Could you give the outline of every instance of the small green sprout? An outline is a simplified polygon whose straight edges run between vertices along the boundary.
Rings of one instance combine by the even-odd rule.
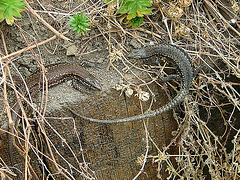
[[[153,5],[150,2],[150,0],[125,0],[125,2],[121,8],[120,8],[118,12],[121,14],[127,14],[126,19],[131,23],[133,27],[138,27],[142,23],[143,19],[142,19],[145,14],[151,14],[152,12],[152,10],[147,8],[147,7],[151,7]]]
[[[70,15],[69,17],[70,19],[68,25],[71,25],[70,29],[73,29],[75,32],[77,34],[81,32],[84,36],[84,32],[85,34],[89,29],[86,28],[89,27],[91,23],[89,22],[87,21],[89,21],[88,17],[84,16],[84,15],[83,11],[80,15],[75,13],[72,18]]]
[[[21,12],[23,11],[26,4],[25,2],[22,2],[22,0],[0,0],[0,22],[1,22],[5,19],[7,23],[7,24],[12,25],[14,22],[14,17],[12,16],[21,17],[20,11]]]

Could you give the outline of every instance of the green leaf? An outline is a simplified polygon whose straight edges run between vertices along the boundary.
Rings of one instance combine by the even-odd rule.
[[[153,11],[145,7],[143,7],[143,8],[138,11],[140,11],[144,14],[151,14],[152,12]]]
[[[142,24],[143,20],[143,18],[141,17],[137,17],[129,21],[132,25],[132,26],[136,28],[140,26]]]
[[[0,11],[4,11],[8,8],[7,7],[5,4],[1,3],[0,4]]]
[[[85,27],[89,27],[91,25],[88,23],[82,23],[82,26]]]
[[[0,12],[0,19],[3,20],[4,20],[3,16],[3,12]]]
[[[74,29],[77,31],[74,33],[78,34],[81,30],[82,29]]]
[[[69,18],[70,19],[68,23],[68,25],[72,26],[68,29],[73,29],[75,32],[77,34],[81,32],[83,34],[88,31],[87,30],[86,28],[90,26],[89,18],[85,16],[84,15],[83,11],[80,15],[75,13],[72,18],[70,15]]]
[[[143,17],[144,16],[142,12],[137,10],[136,15],[137,13],[137,17]]]
[[[16,10],[23,10],[25,8],[26,4],[27,3],[23,2],[20,4],[16,4],[15,7]]]
[[[123,6],[119,9],[118,13],[123,14],[127,13],[128,11],[128,7],[124,6]]]
[[[135,2],[129,1],[125,3],[124,6],[129,7],[127,6],[131,6],[132,2],[133,3]]]
[[[129,10],[129,13],[127,14],[131,14],[132,18],[135,18],[136,16],[137,8],[137,4],[135,3],[133,3]]]
[[[13,8],[12,13],[13,15],[17,17],[21,17],[21,14],[17,11],[14,9]]]
[[[151,1],[145,0],[141,1],[140,0],[140,4],[143,6],[150,7],[153,5],[149,2]]]
[[[14,21],[14,17],[12,16],[21,17],[20,11],[21,12],[23,11],[26,4],[25,2],[22,2],[22,0],[1,0],[0,5],[0,11],[1,17],[0,15],[1,21],[5,19],[7,23],[7,24],[12,25]]]

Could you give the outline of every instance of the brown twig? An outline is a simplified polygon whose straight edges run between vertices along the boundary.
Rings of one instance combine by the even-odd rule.
[[[57,38],[57,37],[55,34],[54,36],[37,44],[27,47],[18,51],[12,53],[8,55],[1,57],[2,60],[9,58],[13,56],[16,56],[26,51],[42,45],[47,43]],[[68,33],[66,32],[62,33],[64,34]]]
[[[26,0],[23,0],[26,4],[27,9],[43,23],[43,25],[44,25],[55,34],[56,34],[56,36],[61,38],[62,39],[66,40],[67,41],[72,41],[72,40],[66,37],[61,33],[59,32],[55,29],[42,18],[33,10]]]

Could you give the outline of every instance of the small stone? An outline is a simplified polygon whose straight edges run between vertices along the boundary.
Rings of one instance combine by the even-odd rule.
[[[100,58],[96,61],[99,63],[103,63],[105,58]]]
[[[67,48],[67,52],[66,55],[69,56],[74,55],[78,53],[78,48],[74,45],[76,44],[73,44]]]
[[[130,45],[134,46],[133,47],[137,49],[141,48],[141,46],[139,42],[135,39],[133,39],[130,41]]]

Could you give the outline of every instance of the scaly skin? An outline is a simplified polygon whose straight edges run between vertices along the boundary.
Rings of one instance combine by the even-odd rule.
[[[167,104],[160,108],[146,113],[147,114],[143,114],[131,117],[121,119],[109,120],[102,120],[85,117],[79,114],[68,108],[72,113],[86,120],[99,123],[119,123],[133,121],[142,119],[152,117],[165,112],[171,109],[182,102],[186,95],[188,94],[189,90],[193,77],[193,68],[192,63],[187,53],[182,49],[174,45],[168,44],[159,44],[152,46],[148,46],[142,49],[137,50],[127,56],[129,57],[137,59],[145,59],[155,55],[159,55],[160,56],[165,57],[173,63],[176,67],[182,80],[182,85],[180,90],[173,100],[167,103]]]
[[[45,67],[46,72],[45,75],[48,85],[48,87],[51,87],[55,85],[59,84],[68,79],[72,79],[78,81],[87,86],[93,89],[101,90],[101,86],[94,76],[84,69],[83,67],[71,64],[64,63],[60,63],[58,64],[50,65]],[[38,71],[33,74],[27,78],[26,83],[27,86],[30,93],[33,98],[39,92],[39,88],[41,89],[43,85],[43,75],[41,71]],[[8,134],[9,146],[9,152],[11,164],[13,165],[13,160],[12,156],[13,150],[13,142],[12,138],[15,138],[10,134]],[[27,93],[26,89],[23,83],[20,82],[16,84],[16,85],[22,93],[23,96],[27,94]],[[18,102],[14,108],[14,112],[18,113],[20,107]],[[14,113],[12,114],[12,118],[15,122],[18,116]],[[77,89],[80,89],[78,83],[74,82],[73,86]],[[14,134],[12,127],[9,127],[10,131]]]
[[[93,89],[101,90],[101,86],[94,76],[84,69],[83,67],[71,64],[63,63],[58,63],[60,64],[55,64],[46,66],[45,69],[46,73],[45,74],[45,79],[46,77],[48,87],[52,87],[53,86],[61,83],[66,80],[71,79],[72,79],[81,83]],[[43,84],[43,75],[41,71],[39,70],[27,78],[26,83],[28,90],[32,97],[33,97],[39,92],[39,88],[42,88]],[[22,93],[23,96],[27,94],[26,88],[22,82],[16,84],[16,85]],[[76,82],[74,83],[73,84],[74,88],[79,89],[80,89],[80,87]],[[14,107],[15,112],[19,112],[19,105],[17,104],[15,108]],[[15,120],[17,115],[13,113],[13,119]]]
[[[92,75],[82,67],[76,65],[64,63],[58,63],[60,64],[55,64],[46,66],[45,68],[46,74],[45,74],[47,82],[48,82],[48,87],[51,87],[60,83],[68,79],[74,79],[81,82],[83,84],[96,89],[101,90],[101,87],[98,82],[93,75]],[[35,94],[34,90],[37,88],[37,93],[41,87],[43,80],[42,71],[38,71],[33,74],[27,78],[26,83],[27,86],[30,92]],[[24,88],[23,84],[19,84],[21,85],[16,85],[22,89]]]

